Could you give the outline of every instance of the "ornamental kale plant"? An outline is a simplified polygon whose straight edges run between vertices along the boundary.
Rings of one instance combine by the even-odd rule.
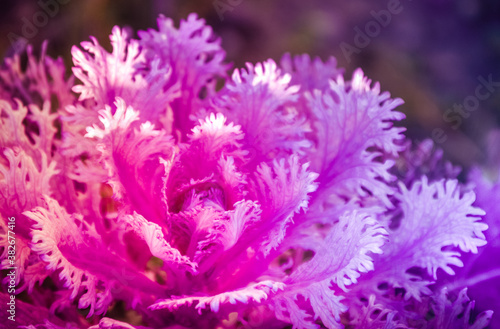
[[[1,133],[0,188],[2,263],[6,275],[14,268],[15,276],[5,275],[1,297],[3,308],[11,298],[9,288],[15,280],[16,319],[3,321],[7,326],[30,328],[405,328],[485,328],[493,312],[474,312],[465,287],[459,284],[449,289],[443,278],[450,278],[463,265],[462,254],[475,253],[486,244],[484,212],[475,202],[474,188],[455,179],[461,170],[447,163],[428,140],[412,147],[397,124],[405,117],[396,108],[403,103],[374,85],[359,69],[347,80],[332,58],[325,62],[305,56],[284,55],[279,64],[269,60],[234,70],[230,77],[220,41],[194,13],[176,27],[171,20],[160,15],[157,30],[140,31],[137,38],[115,26],[110,37],[112,49],[110,53],[93,38],[72,49],[73,75],[68,78],[62,61],[47,57],[45,44],[38,59],[29,46],[25,55],[7,58],[0,72],[0,107]],[[484,209],[490,203],[485,194]],[[14,240],[15,254],[9,251]]]

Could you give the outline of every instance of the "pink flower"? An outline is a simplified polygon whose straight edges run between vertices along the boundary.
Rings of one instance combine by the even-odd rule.
[[[431,328],[444,328],[444,323],[456,323],[468,298],[463,290],[454,304],[446,291],[431,288],[441,270],[451,275],[462,265],[461,254],[485,245],[483,211],[474,205],[475,193],[464,188],[449,171],[436,169],[430,180],[412,166],[405,177],[393,169],[398,157],[426,161],[405,148],[404,128],[393,126],[405,116],[395,109],[404,102],[383,92],[358,69],[347,81],[333,58],[326,62],[308,56],[284,56],[279,65],[272,60],[250,65],[226,77],[225,54],[210,28],[193,14],[176,29],[171,20],[160,16],[157,30],[141,31],[137,40],[115,26],[110,37],[113,52],[109,53],[94,39],[73,48],[73,72],[79,83],[65,77],[62,61],[48,58],[44,49],[38,62],[29,48],[27,70],[21,70],[19,55],[8,59],[0,75],[0,138],[3,157],[0,162],[1,256],[3,270],[16,265],[16,293],[26,290],[34,297],[20,302],[17,324],[51,328],[134,328],[130,324],[102,316],[107,312],[117,314],[119,307],[139,313],[144,326],[152,328],[284,327],[291,323],[294,328],[400,328],[426,322]],[[482,313],[473,328],[485,327],[491,314]],[[14,229],[16,251],[15,258],[7,251]],[[215,80],[226,79],[223,89],[216,91]],[[77,309],[83,310],[87,320],[78,317]],[[426,316],[432,310],[436,319]]]

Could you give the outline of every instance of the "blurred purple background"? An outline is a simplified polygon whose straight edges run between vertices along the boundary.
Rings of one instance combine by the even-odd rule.
[[[247,61],[254,62],[272,58],[278,61],[283,53],[306,53],[323,58],[333,55],[349,76],[356,67],[360,67],[375,81],[380,81],[383,89],[407,102],[400,109],[407,114],[408,137],[418,140],[433,136],[450,160],[465,167],[486,160],[485,148],[487,132],[500,125],[500,88],[495,86],[485,99],[474,103],[475,90],[480,84],[478,76],[500,82],[500,2],[496,0],[400,0],[352,0],[273,0],[183,0],[151,0],[147,1],[131,0],[114,1],[108,0],[19,0],[0,2],[0,51],[4,57],[12,52],[11,41],[22,35],[38,49],[44,39],[49,39],[49,54],[63,57],[70,64],[70,47],[94,35],[103,44],[109,47],[108,36],[114,25],[129,26],[135,30],[156,27],[156,18],[161,12],[177,21],[195,11],[208,22],[222,38],[228,61],[240,68]],[[454,104],[461,105],[469,95],[469,110],[453,110]]]

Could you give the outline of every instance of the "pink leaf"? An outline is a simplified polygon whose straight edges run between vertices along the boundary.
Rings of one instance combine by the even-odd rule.
[[[283,71],[283,72],[291,75],[291,85],[301,85],[301,93],[307,91],[311,92],[316,89],[324,91],[329,89],[329,84],[330,80],[335,80],[342,74],[344,70],[337,67],[337,60],[333,57],[329,57],[325,63],[318,57],[311,59],[309,55],[305,54],[293,56],[293,58],[288,52],[281,58],[280,65]]]
[[[309,131],[304,118],[300,117],[292,105],[297,100],[299,87],[290,85],[290,76],[281,72],[277,67],[274,61],[269,60],[263,63],[259,63],[255,65],[247,64],[247,69],[235,70],[232,76],[232,80],[227,83],[220,97],[214,101],[215,109],[222,112],[231,121],[241,126],[245,136],[243,141],[246,149],[250,151],[253,159],[258,162],[282,151],[304,153],[304,149],[310,146],[310,142],[305,137],[305,133]]]
[[[224,64],[225,52],[221,47],[219,38],[215,38],[211,28],[205,24],[204,20],[198,18],[196,14],[190,14],[186,20],[181,20],[179,28],[175,28],[172,20],[161,15],[158,19],[158,31],[151,29],[147,31],[139,31],[140,44],[145,50],[147,59],[151,61],[159,59],[160,63],[160,68],[167,67],[172,69],[172,81],[178,82],[182,96],[172,103],[174,119],[174,124],[181,134],[185,134],[194,126],[188,117],[199,109],[205,101],[200,97],[203,92],[209,99],[215,91],[215,79],[219,77],[225,77],[228,65]]]
[[[173,247],[166,241],[163,233],[161,227],[154,223],[148,221],[143,217],[135,212],[133,215],[126,215],[121,218],[121,220],[128,225],[146,242],[153,256],[157,257],[164,261],[164,264],[175,265],[190,271],[195,274],[196,270],[197,264],[193,262],[187,257],[182,255],[177,249]]]
[[[241,289],[223,293],[212,296],[197,296],[158,301],[148,308],[155,310],[166,308],[173,311],[183,305],[191,305],[195,302],[197,302],[196,308],[200,314],[202,310],[208,307],[214,312],[218,312],[221,306],[227,303],[232,304],[240,303],[247,304],[251,302],[259,303],[269,298],[269,296],[286,287],[283,283],[266,280],[253,284]]]
[[[22,123],[25,119],[29,110],[21,104],[21,100],[16,100],[17,110],[8,102],[4,100],[0,100],[0,144],[3,147],[11,147],[15,145],[21,146],[28,149],[32,146],[25,132],[25,129]]]
[[[89,317],[96,311],[99,314],[105,312],[111,302],[108,282],[104,281],[106,289],[101,292],[96,291],[96,286],[99,282],[99,278],[82,269],[75,266],[69,261],[61,249],[65,244],[75,247],[87,243],[85,235],[92,232],[89,226],[86,231],[80,229],[76,222],[84,223],[81,217],[77,215],[70,216],[56,201],[48,197],[45,197],[46,206],[36,208],[31,211],[24,212],[24,215],[35,221],[32,233],[32,250],[39,255],[42,260],[47,263],[47,269],[54,271],[61,269],[59,278],[64,281],[67,288],[72,289],[70,298],[74,299],[82,286],[86,290],[85,294],[80,298],[79,307],[84,308],[90,306]]]
[[[476,199],[473,191],[462,193],[457,180],[445,180],[429,183],[425,176],[408,189],[400,182],[401,193],[397,195],[403,215],[398,227],[390,231],[389,238],[390,242],[383,247],[383,255],[377,258],[375,264],[375,271],[369,273],[363,277],[356,290],[368,292],[371,288],[375,293],[377,285],[385,282],[394,287],[400,287],[406,290],[405,299],[413,297],[420,301],[421,296],[432,293],[427,286],[431,283],[419,275],[413,274],[407,270],[415,267],[424,268],[431,277],[437,279],[437,270],[440,269],[451,275],[455,273],[451,265],[463,267],[458,249],[464,252],[477,252],[477,248],[486,244],[483,231],[489,227],[480,221],[484,211],[472,205]]]
[[[135,210],[151,220],[159,223],[163,217],[164,208],[161,202],[161,178],[164,173],[164,168],[159,159],[172,155],[174,151],[171,137],[161,130],[155,130],[153,125],[148,122],[142,123],[138,128],[136,124],[139,114],[131,107],[126,105],[122,99],[117,98],[116,105],[116,110],[114,114],[109,106],[100,112],[101,126],[97,125],[87,128],[86,138],[95,138],[98,142],[98,149],[101,153],[100,161],[103,169],[107,171],[104,181],[111,185],[116,198],[120,200],[124,199],[132,204]],[[81,174],[86,175],[92,174],[91,170],[83,169]],[[99,175],[101,170],[97,169]]]
[[[71,92],[71,87],[74,81],[74,77],[66,78],[65,66],[61,57],[55,60],[46,55],[48,42],[44,41],[42,45],[40,55],[38,60],[33,54],[33,49],[31,45],[26,48],[27,60],[26,69],[23,69],[23,63],[21,55],[17,54],[10,58],[5,58],[5,64],[0,70],[0,97],[13,100],[18,97],[25,105],[33,104],[41,107],[43,102],[51,102],[54,109],[57,105],[57,110],[64,113],[65,106],[74,103],[74,96]]]
[[[261,244],[260,249],[265,255],[278,246],[284,237],[287,225],[291,222],[294,214],[307,209],[308,206],[309,194],[315,191],[318,186],[314,181],[318,176],[314,173],[308,171],[309,164],[300,164],[297,156],[294,155],[289,158],[286,163],[284,158],[279,161],[274,160],[272,168],[263,162],[257,169],[256,182],[256,194],[257,200],[262,204],[262,217],[265,219],[259,227],[259,232],[264,234],[264,239],[260,238]]]
[[[404,119],[403,113],[393,111],[395,107],[403,103],[401,99],[392,100],[387,92],[380,94],[380,87],[378,83],[372,88],[371,81],[364,77],[360,69],[354,73],[352,82],[345,82],[341,76],[335,82],[330,82],[330,90],[323,93],[317,90],[307,96],[313,116],[313,129],[316,141],[316,148],[309,152],[312,170],[320,174],[319,181],[322,182],[319,192],[347,197],[354,193],[363,196],[367,195],[367,191],[374,194],[387,205],[391,205],[387,196],[393,194],[393,190],[384,183],[395,179],[388,171],[394,162],[387,160],[381,161],[377,159],[384,152],[395,155],[403,148],[397,143],[404,138],[402,134],[404,128],[393,127],[393,121]]]
[[[50,195],[51,192],[49,183],[52,177],[58,173],[55,162],[48,163],[46,155],[43,151],[40,152],[41,158],[41,166],[39,167],[35,164],[34,160],[22,150],[17,148],[12,149],[8,148],[3,152],[8,162],[8,167],[0,163],[0,174],[2,174],[0,182],[0,208],[3,214],[12,215],[18,215],[23,211],[28,210],[42,203],[42,195]]]
[[[82,46],[86,53],[75,47],[71,50],[75,66],[73,70],[76,77],[84,83],[73,87],[73,91],[80,93],[80,101],[87,99],[94,99],[100,108],[106,105],[112,106],[116,97],[120,97],[139,111],[141,121],[151,121],[156,124],[160,124],[160,118],[166,115],[168,104],[179,96],[178,85],[171,83],[171,69],[167,66],[160,69],[158,61],[152,61],[148,67],[138,41],[130,38],[124,30],[114,27],[110,38],[113,49],[112,53],[108,53],[105,49],[100,46],[95,38],[91,38],[92,42],[83,42]],[[163,126],[169,130],[172,122],[164,121],[167,117],[163,117]]]
[[[474,307],[474,302],[470,300],[467,294],[467,288],[463,288],[459,293],[456,300],[452,301],[449,293],[444,289],[439,292],[435,303],[434,311],[436,315],[432,322],[433,328],[452,329],[456,328],[471,329],[482,329],[487,327],[493,314],[493,311],[487,311],[483,312],[476,317],[473,323],[471,323],[470,318],[471,314],[470,314]]]
[[[337,223],[334,223],[324,239],[317,236],[309,236],[304,232],[305,238],[295,237],[296,245],[291,242],[291,246],[301,246],[306,249],[313,250],[315,254],[311,260],[299,266],[285,281],[289,285],[293,283],[300,284],[317,281],[331,280],[342,289],[346,291],[346,286],[355,283],[362,273],[374,270],[372,255],[383,253],[381,248],[385,241],[387,232],[379,225],[375,219],[368,215],[354,211],[343,214]],[[332,257],[331,250],[335,250],[336,254]]]

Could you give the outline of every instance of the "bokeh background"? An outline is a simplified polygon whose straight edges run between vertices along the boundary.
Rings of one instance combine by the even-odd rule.
[[[4,56],[13,53],[12,40],[24,36],[38,50],[45,39],[49,40],[49,55],[63,57],[67,64],[71,65],[70,48],[93,35],[104,45],[109,45],[108,36],[113,25],[128,26],[135,30],[156,27],[156,18],[161,13],[178,21],[194,11],[204,18],[222,39],[223,46],[227,51],[227,60],[240,68],[247,61],[253,62],[272,58],[278,61],[286,51],[294,54],[307,53],[324,59],[334,55],[349,76],[356,67],[362,67],[366,74],[394,96],[403,98],[406,103],[399,109],[407,114],[406,125],[410,139],[420,140],[433,137],[449,159],[466,168],[474,163],[487,161],[486,143],[488,132],[500,125],[500,88],[496,88],[486,100],[481,101],[477,110],[467,113],[468,118],[452,112],[454,104],[462,104],[466,97],[474,94],[480,76],[500,82],[500,1],[492,0],[252,0],[5,0],[0,2],[0,53]],[[372,37],[360,48],[349,56],[345,56],[341,44],[355,46],[356,28],[363,31],[371,26]],[[389,23],[379,29],[373,28],[373,12],[377,13],[397,4],[399,13],[392,15]],[[42,3],[50,13],[44,21]],[[448,109],[448,121],[443,116]],[[435,129],[442,129],[439,135]]]
[[[245,62],[254,62],[274,58],[277,62],[286,51],[295,54],[306,53],[326,59],[333,55],[349,77],[360,66],[372,80],[381,82],[381,88],[406,101],[400,108],[408,117],[402,124],[408,128],[407,136],[416,142],[432,137],[450,161],[467,169],[477,163],[487,166],[495,154],[500,156],[500,134],[491,135],[492,130],[500,128],[500,87],[494,87],[487,98],[480,101],[477,109],[462,116],[452,112],[455,104],[461,105],[467,97],[473,96],[480,83],[477,77],[490,78],[500,84],[500,0],[269,0],[0,0],[0,57],[10,56],[17,48],[12,46],[14,40],[22,36],[39,51],[43,40],[49,40],[48,53],[54,57],[61,56],[69,68],[71,64],[70,50],[72,46],[95,36],[101,44],[110,49],[108,37],[114,25],[127,26],[136,31],[156,27],[156,18],[161,13],[178,21],[193,12],[204,18],[221,38],[229,62],[235,67],[242,67]],[[385,25],[373,30],[363,46],[346,57],[345,50],[347,46],[356,47],[356,35],[373,25],[377,14],[397,5],[398,10]],[[435,131],[443,132],[437,137]]]

